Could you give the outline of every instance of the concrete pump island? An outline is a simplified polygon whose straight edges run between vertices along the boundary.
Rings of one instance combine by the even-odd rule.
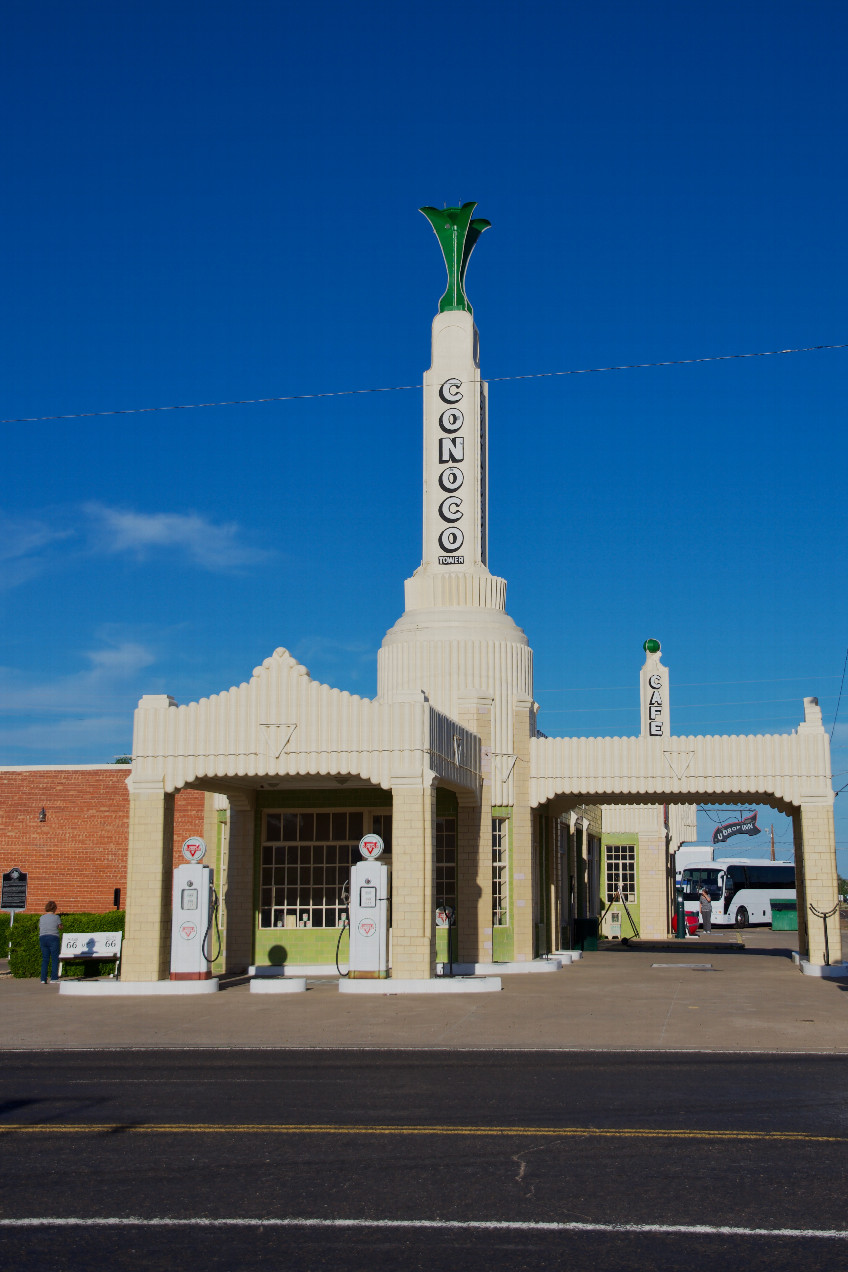
[[[822,920],[838,902],[829,742],[816,698],[803,701],[803,717],[792,733],[750,736],[680,736],[672,733],[669,673],[657,640],[646,640],[640,676],[641,732],[635,737],[547,737],[537,728],[532,649],[506,608],[506,581],[490,572],[488,558],[488,408],[478,332],[464,288],[469,256],[488,225],[468,202],[460,207],[423,208],[442,249],[449,281],[432,324],[432,360],[423,385],[423,536],[421,564],[405,582],[405,608],[378,651],[378,695],[369,700],[313,680],[284,647],[274,650],[241,685],[182,706],[166,695],[144,695],[135,713],[131,770],[126,925],[120,982],[67,985],[68,992],[189,992],[217,988],[215,973],[251,970],[255,992],[298,992],[310,977],[350,970],[339,986],[347,993],[482,992],[499,988],[501,973],[558,970],[570,964],[581,924],[598,916],[614,894],[626,900],[644,939],[669,937],[674,900],[673,851],[693,838],[697,804],[767,803],[792,818],[797,874],[799,951],[811,970],[826,963]],[[207,851],[174,871],[174,800],[183,791],[203,792],[203,824],[193,828]],[[838,911],[828,927],[830,964],[842,960]],[[220,943],[208,939],[217,905]]]

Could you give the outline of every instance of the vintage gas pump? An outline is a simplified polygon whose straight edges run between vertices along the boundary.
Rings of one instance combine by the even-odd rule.
[[[363,837],[359,845],[363,860],[352,866],[350,882],[349,917],[349,975],[351,979],[375,979],[386,978],[388,974],[388,938],[390,918],[390,867],[376,859],[383,853],[384,845],[379,835],[370,834]]]
[[[214,886],[214,872],[211,867],[199,864],[193,860],[174,869],[172,903],[171,980],[198,980],[211,978],[211,964],[218,955],[213,946],[213,927],[217,934],[218,953],[220,951],[220,933],[217,927],[218,898]],[[203,857],[206,847],[202,840],[192,838],[183,845],[184,856]]]

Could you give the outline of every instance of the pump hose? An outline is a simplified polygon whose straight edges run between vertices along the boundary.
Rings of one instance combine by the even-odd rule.
[[[340,977],[345,978],[349,977],[350,969],[349,967],[347,972],[342,972],[339,963],[339,954],[342,936],[344,931],[346,930],[350,931],[349,923],[340,928],[335,955],[335,962],[337,971]]]
[[[201,944],[201,955],[209,964],[213,963],[220,957],[222,946],[221,933],[218,920],[219,904],[218,894],[213,887],[212,892],[212,903],[210,909],[209,922]],[[217,942],[217,951],[211,958],[208,951],[208,940],[214,924]]]

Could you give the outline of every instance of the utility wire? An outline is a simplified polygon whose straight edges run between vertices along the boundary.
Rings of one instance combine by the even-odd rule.
[[[771,678],[751,680],[711,682],[675,682],[675,689],[682,687],[705,687],[709,686],[778,683],[787,683],[808,680],[838,679],[839,675],[816,675],[810,674],[786,678]],[[539,689],[535,693],[600,692],[610,690],[624,690],[634,688],[632,683],[628,685]]]
[[[91,418],[106,416],[127,415],[276,402],[297,401],[413,390],[423,388],[421,384],[273,396],[260,398],[159,406],[144,408],[130,408],[1,419],[0,423],[43,422],[53,420]],[[517,375],[490,377],[489,383],[572,376],[613,371],[694,364],[784,355],[794,353],[848,348],[847,343],[827,344],[783,349],[650,362]]]
[[[717,708],[723,706],[750,705],[761,705],[796,702],[796,698],[788,699],[760,700],[738,700],[721,702],[694,704],[675,704],[675,711],[691,709]],[[594,711],[607,712],[639,710],[638,704],[631,703],[619,706],[607,707],[575,708],[560,708],[546,709],[546,714],[555,713],[585,713]]]
[[[830,740],[832,741],[840,706],[845,679],[846,669],[848,666],[848,649],[846,649],[846,653],[841,680],[839,693],[832,727],[830,736]]]

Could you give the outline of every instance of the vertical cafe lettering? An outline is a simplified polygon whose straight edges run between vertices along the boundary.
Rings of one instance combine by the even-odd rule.
[[[661,692],[662,686],[662,677],[658,674],[651,674],[648,682],[652,692],[649,701],[649,722],[648,727],[650,736],[663,736],[663,700]]]

